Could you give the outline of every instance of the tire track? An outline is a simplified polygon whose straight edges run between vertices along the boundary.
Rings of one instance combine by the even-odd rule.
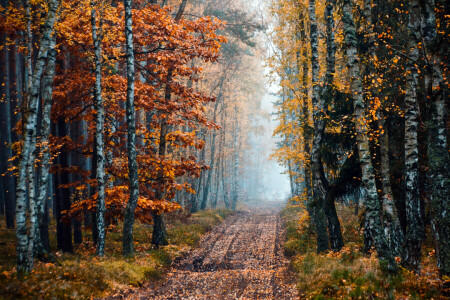
[[[184,258],[174,261],[171,270],[162,284],[158,286],[150,285],[122,298],[131,299],[288,299],[293,299],[297,297],[295,285],[289,283],[289,277],[287,268],[288,260],[283,256],[281,244],[283,235],[280,218],[276,210],[256,209],[248,213],[239,213],[227,219],[203,238],[200,247]]]

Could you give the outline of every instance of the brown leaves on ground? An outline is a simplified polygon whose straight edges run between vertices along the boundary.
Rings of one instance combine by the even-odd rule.
[[[252,209],[251,212],[240,213],[229,218],[202,239],[201,246],[184,258],[175,262],[171,271],[161,286],[149,285],[132,294],[126,295],[116,295],[116,298],[139,299],[292,299],[296,298],[296,286],[290,283],[288,268],[288,261],[283,255],[281,245],[283,241],[280,217],[274,209]]]

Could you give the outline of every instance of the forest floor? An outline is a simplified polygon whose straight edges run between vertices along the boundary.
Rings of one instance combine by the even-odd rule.
[[[386,274],[380,267],[375,250],[367,254],[362,253],[363,237],[363,230],[361,226],[363,213],[355,214],[355,206],[337,204],[337,212],[339,217],[345,245],[341,251],[316,254],[316,237],[310,225],[310,220],[303,205],[294,203],[286,206],[281,213],[281,217],[286,227],[286,240],[284,244],[284,252],[291,259],[290,268],[295,274],[300,299],[450,299],[450,278],[440,278],[436,264],[436,257],[432,240],[426,240],[423,245],[421,274],[416,274],[399,266],[399,271],[397,275]]]
[[[297,298],[295,285],[288,269],[289,260],[283,254],[284,235],[278,206],[266,204],[262,207],[249,207],[247,211],[242,211],[230,217],[202,238],[200,246],[183,258],[180,258],[172,263],[172,268],[164,281],[158,284],[150,283],[137,290],[124,292],[116,295],[112,299],[276,299],[292,299]]]
[[[121,253],[122,249],[122,223],[110,224],[106,238],[105,255],[102,259],[95,255],[95,246],[92,242],[90,230],[83,230],[83,244],[75,245],[73,253],[63,253],[56,250],[56,223],[52,221],[49,228],[52,253],[57,259],[58,263],[50,263],[35,261],[35,269],[23,278],[17,279],[15,270],[16,256],[16,246],[15,229],[5,229],[4,220],[0,220],[0,299],[83,299],[102,298],[120,291],[137,288],[149,282],[157,282],[164,278],[175,258],[184,256],[197,247],[202,236],[233,214],[230,210],[220,209],[203,211],[193,214],[180,210],[166,215],[166,222],[170,245],[155,250],[151,245],[152,225],[136,222],[134,229],[134,239],[135,253],[133,257],[123,257]]]

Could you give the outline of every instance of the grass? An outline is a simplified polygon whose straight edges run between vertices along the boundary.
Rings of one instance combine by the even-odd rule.
[[[151,225],[136,223],[134,229],[134,236],[135,256],[125,258],[121,255],[122,243],[121,224],[109,228],[106,239],[105,250],[105,257],[99,258],[95,256],[95,246],[88,241],[76,246],[73,254],[54,252],[61,265],[35,261],[35,269],[25,277],[18,279],[15,273],[16,256],[15,251],[15,230],[5,229],[4,223],[0,229],[0,299],[87,299],[104,297],[118,291],[140,286],[145,282],[162,279],[173,259],[188,252],[199,243],[201,236],[233,212],[224,209],[201,211],[192,215],[184,211],[178,211],[167,215],[166,222],[169,239],[169,245],[158,249],[153,249],[150,244],[152,232]],[[55,231],[55,226],[51,223],[50,230],[52,249],[56,248]],[[82,233],[89,236],[88,232]]]
[[[449,293],[443,289],[444,281],[439,278],[438,271],[436,267],[436,258],[431,244],[424,247],[422,262],[422,272],[420,276],[401,268],[399,274],[394,276],[386,274],[381,270],[375,252],[365,256],[361,250],[363,238],[359,218],[353,214],[353,208],[340,205],[337,208],[345,241],[345,246],[339,253],[329,252],[321,254],[316,253],[315,237],[307,214],[301,206],[288,204],[281,213],[286,225],[286,241],[284,245],[285,253],[291,258],[290,267],[297,276],[297,287],[301,299],[448,299]]]

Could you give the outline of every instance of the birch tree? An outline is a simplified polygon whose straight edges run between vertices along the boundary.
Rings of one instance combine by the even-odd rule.
[[[39,52],[37,57],[30,88],[29,98],[26,117],[24,121],[23,143],[20,155],[16,192],[16,218],[17,226],[16,230],[17,240],[17,269],[18,273],[22,273],[30,271],[33,267],[33,255],[29,255],[34,249],[34,232],[27,233],[27,222],[26,211],[27,207],[26,203],[28,170],[31,162],[30,159],[33,155],[32,153],[36,150],[36,138],[38,105],[41,82],[41,79],[51,43],[51,35],[53,31],[58,3],[56,0],[49,1],[49,8],[47,18],[42,26],[42,35],[40,38]],[[36,210],[35,199],[31,198],[29,201],[32,208],[30,219],[31,229],[36,222],[37,215]]]
[[[134,250],[133,243],[133,228],[135,217],[135,212],[139,195],[138,168],[137,164],[136,143],[136,121],[134,100],[135,68],[134,63],[133,40],[132,17],[132,0],[124,0],[125,16],[126,59],[127,63],[127,83],[126,106],[127,138],[128,169],[129,177],[129,198],[125,210],[123,230],[123,254],[128,255],[133,254]]]
[[[101,47],[102,31],[102,15],[99,16],[100,20],[99,25],[97,28],[96,4],[94,0],[91,3],[92,8],[91,13],[92,36],[94,47],[94,71],[95,75],[94,98],[94,106],[96,111],[95,128],[95,137],[96,165],[97,197],[96,222],[97,230],[97,255],[104,256],[105,232],[105,184],[104,180],[105,176],[104,163],[104,142],[103,138],[104,124],[104,106],[102,96],[102,51]]]
[[[368,130],[365,115],[365,106],[362,81],[357,48],[356,31],[353,16],[353,6],[351,0],[343,0],[343,15],[342,19],[345,35],[345,51],[350,81],[350,91],[353,100],[354,114],[354,118],[356,130],[359,159],[362,172],[362,183],[366,193],[366,199],[365,203],[366,211],[366,225],[373,239],[380,261],[387,261],[388,267],[391,271],[396,271],[396,266],[392,252],[386,240],[380,216],[381,209],[376,188],[374,173],[369,148],[369,142],[367,132]]]
[[[310,33],[311,55],[312,83],[312,98],[313,110],[314,130],[311,155],[312,174],[314,209],[314,221],[316,225],[317,241],[317,251],[320,252],[326,251],[329,247],[329,239],[326,227],[326,219],[324,203],[327,196],[327,186],[325,186],[323,168],[320,153],[323,137],[325,125],[324,124],[324,99],[320,96],[319,75],[320,68],[319,64],[318,41],[318,34],[316,16],[316,4],[315,0],[309,0],[309,7]]]
[[[404,249],[403,264],[412,270],[418,271],[420,266],[421,246],[424,233],[423,228],[422,212],[421,208],[418,183],[419,170],[418,159],[418,113],[418,70],[419,50],[418,45],[420,30],[420,8],[418,0],[414,0],[409,3],[408,42],[409,58],[406,69],[405,113],[405,194],[406,216],[406,243]]]

